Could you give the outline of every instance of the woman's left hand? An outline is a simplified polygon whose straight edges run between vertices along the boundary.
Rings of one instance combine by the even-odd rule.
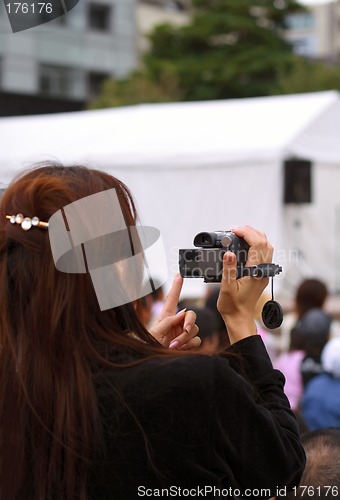
[[[192,311],[182,310],[176,314],[177,307],[183,283],[183,279],[178,273],[174,279],[172,286],[167,297],[162,311],[155,323],[149,330],[150,334],[165,347],[172,349],[189,349],[199,347],[201,343],[201,339],[197,335],[199,328],[195,323],[196,319],[196,314]]]

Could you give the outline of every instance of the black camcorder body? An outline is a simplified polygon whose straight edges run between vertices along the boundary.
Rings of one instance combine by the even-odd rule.
[[[257,265],[247,266],[249,246],[245,240],[237,236],[231,231],[217,231],[213,232],[203,232],[196,235],[194,241],[195,249],[179,249],[179,267],[181,276],[185,278],[203,278],[206,283],[221,282],[223,273],[223,256],[228,250],[235,254],[237,259],[236,276],[237,279],[245,276],[249,276],[260,279],[276,276],[282,272],[282,266],[272,263],[261,263]],[[274,300],[273,289],[273,279],[272,281],[272,299],[266,302],[263,308],[262,315],[263,322],[266,327],[272,329],[277,328],[281,325],[283,318],[283,310],[279,303]]]
[[[194,239],[194,243],[195,249],[179,249],[179,267],[181,276],[188,278],[203,278],[205,282],[220,282],[222,278],[223,266],[223,256],[225,252],[230,251],[236,254],[237,260],[237,277],[241,277],[247,261],[249,246],[244,239],[237,236],[232,231],[217,231],[213,232],[202,232],[196,235]]]

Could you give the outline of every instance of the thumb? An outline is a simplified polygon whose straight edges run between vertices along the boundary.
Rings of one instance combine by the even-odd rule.
[[[217,308],[222,317],[228,313],[234,302],[236,298],[237,294],[237,283],[236,279],[237,271],[237,259],[235,254],[231,252],[226,252],[223,257],[223,273],[221,283],[220,291],[217,303]]]
[[[223,276],[221,286],[223,286],[232,284],[236,282],[237,272],[237,260],[236,255],[232,252],[226,252],[223,257]]]

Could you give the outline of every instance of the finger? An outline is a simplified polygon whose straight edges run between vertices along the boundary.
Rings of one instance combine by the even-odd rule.
[[[195,312],[190,310],[186,312],[184,320],[183,329],[184,331],[190,332],[192,328],[195,324],[197,316]]]
[[[221,290],[224,291],[228,287],[234,283],[236,283],[237,271],[237,258],[235,253],[229,251],[224,254],[223,259],[223,271],[221,285]]]
[[[195,337],[191,339],[185,344],[181,345],[182,346],[178,348],[181,350],[188,350],[200,347],[200,346],[202,342],[201,338],[199,336],[195,336]]]
[[[196,336],[199,330],[199,328],[195,323],[190,330],[190,332],[186,331],[183,332],[175,338],[173,340],[170,344],[169,347],[171,349],[177,349],[186,344],[193,338]]]
[[[221,285],[219,294],[217,302],[217,308],[219,312],[222,316],[227,313],[231,304],[229,300],[232,295],[234,294],[237,287],[236,277],[237,275],[237,271],[236,267],[237,263],[237,259],[235,254],[231,252],[226,252],[223,257],[223,271]]]
[[[183,324],[185,311],[183,311],[179,314],[172,316],[166,316],[162,319],[156,322],[149,330],[152,335],[159,341],[161,340],[163,344],[164,339],[168,342],[172,340],[183,332]]]
[[[183,279],[179,273],[177,273],[174,278],[173,282],[166,299],[160,317],[162,318],[166,316],[173,315],[176,313],[178,303],[183,284]]]
[[[237,226],[233,226],[232,228],[232,232],[238,236],[245,239],[247,243],[251,246],[258,245],[256,244],[262,243],[267,240],[266,234],[262,232],[249,226],[243,226],[241,227]]]
[[[249,226],[245,226],[241,227],[234,227],[233,232],[238,236],[245,239],[245,240],[250,246],[248,254],[248,259],[246,263],[247,266],[254,265],[262,263],[268,263],[272,262],[273,254],[273,248],[267,239],[266,234]]]

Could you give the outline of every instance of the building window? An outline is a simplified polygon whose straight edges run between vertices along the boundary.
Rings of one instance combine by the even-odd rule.
[[[88,8],[88,24],[89,28],[94,30],[101,31],[109,32],[111,27],[111,12],[112,6],[103,4],[95,4],[89,3]]]
[[[71,70],[68,68],[45,65],[40,67],[39,78],[39,90],[42,95],[52,97],[60,97],[64,98],[69,96],[70,91],[71,75]]]
[[[87,92],[89,99],[93,99],[97,97],[100,93],[101,92],[104,81],[113,76],[106,73],[93,72],[88,73],[88,92]]]
[[[292,30],[307,29],[311,29],[315,27],[315,17],[310,13],[305,13],[303,14],[293,14],[286,17],[286,22],[287,28]]]

